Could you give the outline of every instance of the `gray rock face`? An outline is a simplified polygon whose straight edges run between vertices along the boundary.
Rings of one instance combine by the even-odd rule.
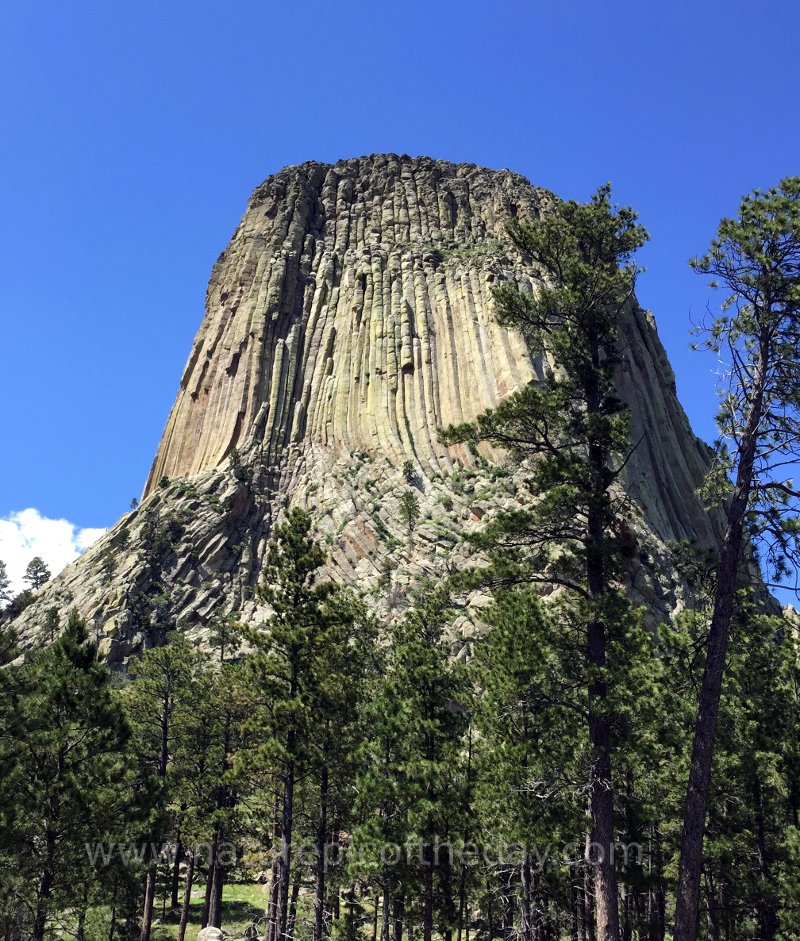
[[[213,617],[234,611],[259,619],[254,592],[269,534],[287,506],[301,504],[314,513],[332,577],[353,585],[390,617],[403,609],[408,588],[425,576],[437,578],[465,559],[459,536],[499,505],[516,503],[522,470],[506,464],[502,455],[485,450],[478,460],[461,447],[443,448],[437,429],[473,417],[541,374],[542,364],[531,357],[520,337],[496,324],[492,299],[493,285],[510,277],[535,290],[539,274],[515,250],[504,233],[507,220],[546,212],[554,197],[515,174],[429,159],[379,155],[325,165],[311,163],[285,169],[258,186],[233,237],[213,269],[201,325],[138,510],[123,517],[103,539],[45,588],[17,622],[25,644],[36,643],[44,609],[77,607],[93,627],[109,661],[119,662],[176,626],[202,641]],[[643,439],[625,472],[631,523],[642,545],[642,563],[633,585],[658,618],[682,603],[683,585],[669,575],[668,542],[689,537],[710,545],[716,528],[694,493],[707,467],[707,448],[695,438],[675,395],[674,378],[651,316],[632,303],[623,323],[625,356],[618,379],[621,394],[631,406],[633,439]],[[410,489],[419,501],[420,515],[410,526],[400,503]]]

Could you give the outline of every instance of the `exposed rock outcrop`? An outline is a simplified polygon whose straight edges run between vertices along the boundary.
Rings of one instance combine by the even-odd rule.
[[[463,558],[458,536],[499,503],[516,501],[520,471],[488,451],[479,460],[461,448],[445,448],[437,439],[438,428],[473,417],[541,373],[520,337],[496,324],[491,290],[501,279],[514,278],[534,290],[539,274],[514,250],[504,231],[509,217],[534,217],[555,198],[513,173],[427,159],[381,155],[327,164],[309,163],[283,170],[255,189],[243,219],[213,269],[204,315],[140,505],[49,586],[17,622],[25,643],[35,643],[43,609],[76,605],[95,629],[109,660],[117,662],[175,625],[200,638],[212,617],[234,610],[254,616],[253,592],[270,532],[286,505],[303,504],[315,512],[333,576],[355,585],[388,612],[402,608],[407,587],[424,576],[438,577]],[[714,540],[714,525],[694,493],[706,469],[707,448],[695,438],[676,397],[673,376],[650,314],[632,304],[625,319],[620,391],[631,406],[634,440],[643,439],[625,472],[632,521],[644,549],[635,587],[658,615],[680,603],[681,584],[669,575],[668,542],[689,537],[708,544]],[[402,495],[413,487],[421,513],[412,529],[399,510]]]

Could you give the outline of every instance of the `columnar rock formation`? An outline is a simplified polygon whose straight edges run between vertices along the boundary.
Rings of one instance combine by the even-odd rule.
[[[197,337],[145,492],[150,493],[162,476],[188,476],[223,462],[232,447],[255,446],[269,465],[282,465],[290,445],[311,441],[329,449],[378,450],[396,463],[414,457],[426,471],[447,471],[453,463],[436,439],[437,428],[474,415],[532,376],[522,340],[498,328],[491,315],[491,289],[497,278],[523,266],[509,257],[504,223],[512,214],[534,215],[549,197],[517,176],[426,160],[377,157],[329,166],[309,164],[283,171],[258,188],[232,241],[215,266],[208,292],[207,315]]]
[[[475,416],[539,374],[544,365],[530,356],[521,337],[496,324],[492,286],[510,277],[535,290],[539,274],[511,245],[504,231],[509,217],[531,218],[546,210],[554,197],[515,174],[428,159],[380,155],[327,165],[311,163],[283,170],[257,188],[237,229],[212,271],[204,319],[195,341],[138,511],[125,516],[100,542],[62,574],[18,620],[26,642],[33,643],[45,607],[76,605],[94,626],[110,659],[117,662],[175,625],[201,638],[211,618],[233,611],[258,617],[253,591],[271,529],[285,506],[298,503],[314,510],[333,576],[353,584],[389,613],[402,609],[408,589],[424,577],[438,577],[464,556],[458,537],[499,503],[516,501],[522,469],[508,466],[501,454],[474,455],[439,443],[438,429]],[[633,435],[641,443],[625,471],[632,521],[642,544],[642,565],[634,583],[657,617],[681,602],[681,582],[669,576],[668,542],[680,539],[714,540],[714,526],[694,493],[706,469],[706,448],[693,435],[675,394],[673,376],[650,315],[632,304],[625,320],[620,391],[632,407]],[[413,486],[422,512],[412,531],[399,512],[400,498]]]

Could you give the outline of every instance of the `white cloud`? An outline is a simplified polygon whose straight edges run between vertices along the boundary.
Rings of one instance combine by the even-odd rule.
[[[0,560],[5,561],[13,592],[18,592],[27,587],[22,578],[31,559],[37,556],[42,558],[54,576],[84,551],[105,532],[105,528],[81,528],[64,519],[52,519],[42,516],[35,508],[29,508],[0,519]]]

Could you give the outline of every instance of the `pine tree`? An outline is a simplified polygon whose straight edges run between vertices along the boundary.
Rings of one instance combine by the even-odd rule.
[[[382,941],[388,939],[390,903],[394,920],[402,922],[404,906],[409,922],[413,916],[412,901],[420,900],[423,941],[431,941],[436,924],[444,937],[451,937],[456,917],[451,846],[459,838],[463,827],[463,796],[458,769],[467,728],[468,686],[462,663],[453,662],[451,645],[445,640],[448,601],[443,589],[430,592],[392,632],[389,669],[385,680],[378,685],[369,712],[375,723],[363,753],[365,768],[359,777],[358,790],[361,802],[377,811],[366,818],[354,840],[377,851],[395,847],[400,857],[398,866],[390,857],[377,872],[382,884],[384,919]],[[393,935],[399,941],[401,926]],[[381,865],[374,859],[372,869]]]
[[[132,746],[145,782],[156,789],[158,814],[155,822],[154,837],[174,833],[174,820],[169,811],[171,765],[181,728],[179,720],[189,712],[193,696],[193,678],[201,663],[201,656],[182,635],[173,634],[166,646],[148,649],[129,669],[134,680],[125,691],[125,706],[133,731]],[[159,859],[152,858],[147,870],[141,927],[141,941],[150,941]]]
[[[407,749],[407,713],[402,704],[402,692],[395,678],[395,644],[382,650],[378,674],[371,685],[370,694],[362,712],[363,740],[355,753],[357,768],[354,809],[357,818],[353,833],[354,860],[349,869],[353,877],[370,883],[375,892],[375,920],[382,907],[380,941],[390,941],[391,921],[395,921],[394,940],[399,941],[403,933],[404,906],[412,900],[406,898],[412,886],[411,867],[403,854],[410,835],[407,811],[412,799],[405,774],[405,757]]]
[[[750,592],[742,589],[738,597],[725,685],[722,696],[705,836],[698,936],[767,940],[782,936],[791,937],[798,920],[791,904],[783,905],[779,887],[787,881],[792,815],[786,759],[792,748],[792,666],[796,654],[787,620],[763,614]],[[690,720],[694,712],[693,693],[702,677],[702,661],[696,655],[707,635],[711,606],[677,620],[685,656],[675,663],[670,682],[677,694],[673,699],[672,726],[675,735],[679,717]],[[676,824],[680,823],[680,802],[685,779],[680,775],[673,799]],[[689,734],[683,746],[689,753],[692,742]],[[778,934],[779,921],[785,934]]]
[[[99,876],[90,866],[89,850],[115,843],[139,811],[132,789],[130,764],[126,751],[130,731],[112,690],[110,672],[97,661],[95,647],[88,642],[83,622],[73,611],[59,640],[5,679],[3,692],[8,703],[0,739],[0,856],[5,856],[18,889],[33,914],[30,935],[35,941],[44,939],[51,916],[57,909],[76,908],[85,916],[90,885]]]
[[[735,607],[736,592],[742,580],[743,548],[748,537],[754,537],[761,547],[763,561],[780,579],[799,559],[797,542],[800,495],[789,476],[799,457],[797,427],[800,420],[800,177],[792,177],[765,193],[757,191],[743,199],[737,219],[723,219],[708,254],[692,263],[697,271],[718,278],[728,293],[721,315],[710,326],[706,346],[728,360],[727,386],[717,418],[720,429],[716,463],[707,485],[708,497],[725,503],[726,520],[721,546],[685,805],[675,924],[675,941],[692,941],[697,929],[704,826],[729,633]]]
[[[242,636],[242,629],[236,613],[225,615],[218,615],[212,620],[210,642],[211,648],[219,652],[219,660],[221,664],[226,662],[226,659],[236,656],[240,649]]]
[[[10,580],[7,573],[6,563],[0,560],[0,607],[4,606],[11,600],[12,596],[10,585]]]
[[[28,583],[32,591],[36,591],[51,579],[51,573],[49,569],[41,558],[36,556],[28,563],[23,580]]]
[[[411,490],[407,490],[402,496],[400,500],[400,510],[401,516],[405,523],[409,534],[413,531],[420,514],[420,510],[419,501],[415,493]]]
[[[12,626],[4,624],[0,621],[0,667],[12,662],[18,655],[18,638]]]
[[[338,591],[329,599],[327,624],[322,644],[324,657],[313,695],[315,721],[310,731],[310,763],[315,782],[318,786],[316,824],[314,836],[316,851],[313,941],[323,941],[328,917],[326,905],[329,862],[336,857],[336,847],[331,845],[333,820],[338,830],[349,830],[352,820],[351,809],[355,798],[356,754],[365,731],[360,713],[367,699],[370,679],[374,676],[376,664],[376,628],[363,607],[349,592]]]
[[[796,612],[785,612],[785,668],[784,679],[787,696],[786,700],[785,731],[782,753],[781,769],[786,785],[786,806],[788,814],[788,826],[783,827],[783,870],[778,879],[779,902],[782,922],[786,933],[800,934],[800,886],[795,876],[800,869],[800,628]]]
[[[584,623],[565,598],[550,598],[545,607],[530,586],[495,589],[495,602],[480,611],[488,633],[475,642],[471,668],[479,695],[476,707],[477,820],[482,840],[489,846],[516,846],[515,861],[490,869],[482,911],[501,911],[495,928],[504,932],[518,915],[518,933],[527,938],[571,933],[584,939],[593,933],[591,869],[585,856],[586,787],[592,756],[585,739],[589,669],[583,656]],[[625,622],[609,632],[610,710],[615,719],[610,734],[621,783],[617,796],[621,845],[617,854],[623,910],[621,920],[625,936],[633,936],[634,922],[642,920],[645,853],[638,848],[647,842],[647,827],[661,808],[656,796],[675,759],[663,734],[666,723],[665,682],[654,636],[643,627],[634,611],[623,612]],[[571,856],[559,859],[560,851],[571,846]],[[663,891],[665,882],[659,877],[653,889]],[[638,907],[631,911],[631,897]]]
[[[481,544],[493,552],[492,578],[498,583],[518,580],[562,586],[571,592],[584,627],[588,677],[587,733],[593,756],[589,793],[591,840],[599,855],[595,869],[595,906],[599,941],[619,941],[616,871],[613,862],[614,829],[611,733],[613,718],[609,710],[609,630],[620,618],[626,602],[616,583],[628,548],[619,535],[626,514],[616,484],[629,451],[627,414],[615,391],[615,371],[620,361],[620,324],[632,303],[637,268],[631,258],[648,237],[631,209],[612,207],[610,186],[602,187],[589,204],[557,203],[551,212],[532,222],[514,221],[508,229],[515,244],[540,267],[546,280],[535,293],[524,292],[514,282],[501,286],[496,293],[499,321],[522,332],[533,354],[545,354],[552,365],[542,380],[510,395],[497,408],[480,416],[475,423],[447,431],[445,441],[487,441],[509,450],[529,467],[530,506],[517,512],[502,512],[486,530]]]
[[[4,610],[3,615],[4,620],[8,621],[12,621],[36,600],[36,595],[31,589],[25,589],[14,597]]]
[[[776,890],[781,864],[783,833],[787,825],[785,791],[780,769],[787,732],[787,699],[783,619],[758,614],[753,605],[742,597],[732,628],[733,650],[729,665],[729,680],[721,704],[719,757],[713,778],[715,787],[707,828],[712,843],[704,863],[717,885],[727,884],[728,893],[742,908],[749,907],[760,941],[774,941],[778,928],[778,896]],[[721,867],[715,864],[715,836],[725,845]],[[709,914],[715,907],[710,896],[705,902]],[[736,931],[735,926],[727,925],[727,932]],[[745,852],[728,852],[731,847]]]
[[[238,806],[243,777],[242,768],[237,765],[237,752],[246,745],[251,704],[242,664],[226,661],[218,667],[204,661],[194,670],[189,688],[176,702],[169,777],[168,808],[176,844],[170,887],[172,907],[181,909],[178,933],[179,941],[183,941],[187,929],[192,889],[203,861],[201,848],[209,848],[203,923],[220,927],[227,854],[223,843],[232,839],[239,825]],[[182,902],[180,898],[180,864],[186,860],[186,875]]]
[[[547,848],[556,843],[582,846],[584,835],[580,825],[586,809],[581,805],[582,782],[586,773],[582,713],[585,709],[585,686],[572,645],[565,642],[565,629],[541,605],[531,588],[501,589],[494,603],[482,613],[488,628],[486,636],[476,642],[472,669],[476,687],[482,691],[476,710],[478,785],[482,838],[488,846],[518,845],[521,849],[516,883],[519,887],[519,933],[523,941],[532,941],[558,925],[549,923],[545,891]],[[514,878],[507,866],[499,875]]]
[[[310,766],[318,720],[316,711],[325,698],[324,685],[330,667],[329,656],[335,661],[336,640],[353,625],[354,612],[351,606],[342,603],[341,595],[332,583],[316,581],[324,559],[322,551],[311,535],[311,521],[307,513],[296,508],[290,511],[285,522],[277,527],[268,550],[258,596],[273,610],[270,618],[257,630],[251,629],[246,636],[258,648],[248,661],[256,696],[262,705],[258,721],[262,737],[262,754],[268,766],[275,768],[280,785],[278,832],[281,845],[276,867],[276,894],[271,909],[272,941],[283,941],[288,935],[297,781]]]
[[[211,690],[201,712],[207,724],[213,731],[212,767],[215,780],[213,790],[213,811],[207,819],[212,826],[211,856],[206,891],[206,900],[203,923],[215,927],[221,927],[224,885],[230,868],[230,846],[242,824],[240,811],[241,791],[245,788],[248,775],[248,768],[238,760],[240,752],[253,746],[249,720],[253,706],[253,697],[245,667],[239,663],[230,661],[222,664],[211,677]]]

